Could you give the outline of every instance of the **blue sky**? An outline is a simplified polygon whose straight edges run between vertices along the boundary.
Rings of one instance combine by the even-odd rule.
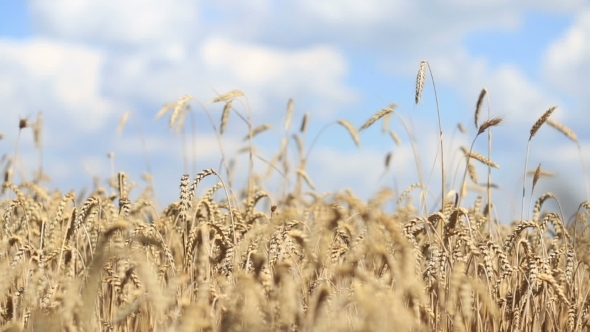
[[[288,98],[294,98],[293,133],[305,112],[311,113],[307,145],[325,124],[346,118],[357,127],[378,110],[394,102],[398,104],[397,113],[410,123],[418,140],[420,158],[426,179],[433,167],[438,131],[432,85],[429,76],[420,106],[413,105],[416,71],[421,60],[429,60],[437,87],[451,177],[455,175],[459,158],[456,147],[469,144],[474,136],[473,111],[480,89],[488,88],[491,116],[505,116],[505,123],[494,131],[492,158],[502,168],[493,171],[493,180],[502,187],[493,198],[504,220],[518,215],[528,131],[537,118],[552,105],[560,106],[553,117],[576,131],[585,161],[590,159],[587,111],[586,77],[590,77],[590,5],[584,1],[431,1],[339,0],[283,2],[260,0],[245,2],[225,0],[215,2],[181,0],[161,1],[4,1],[0,7],[0,106],[2,110],[0,155],[14,156],[19,116],[33,118],[42,111],[45,124],[43,166],[52,179],[51,186],[66,190],[92,186],[92,176],[109,177],[112,168],[106,153],[115,152],[115,169],[125,171],[136,181],[147,168],[140,138],[144,137],[149,163],[161,204],[175,199],[181,173],[219,167],[219,145],[200,101],[218,122],[223,105],[209,103],[216,94],[239,88],[246,93],[254,124],[272,123],[273,129],[254,139],[261,157],[270,160],[285,134],[281,127]],[[396,115],[388,126],[403,139],[400,147],[380,132],[380,123],[361,133],[361,149],[357,149],[341,127],[332,126],[320,137],[306,168],[320,192],[349,188],[365,199],[383,186],[392,186],[398,192],[419,180],[408,136]],[[570,209],[586,198],[577,146],[549,127],[542,129],[531,144],[530,170],[541,162],[544,169],[558,174],[557,178],[542,180],[534,196],[546,190],[562,193],[564,204]],[[184,166],[181,137],[170,132],[166,120],[153,118],[162,105],[186,95],[194,96],[195,151],[187,171]],[[37,154],[26,131],[19,142],[19,177],[29,180],[37,165]],[[247,129],[233,114],[221,142],[228,158],[244,145],[241,141]],[[238,158],[236,180],[246,177],[247,159]],[[125,111],[132,115],[122,134],[117,133],[116,126]],[[382,177],[385,154],[393,152],[391,170]],[[435,166],[430,189],[436,196],[440,185]],[[487,155],[485,138],[477,141],[475,150]],[[275,193],[281,180],[274,177],[266,184]],[[455,132],[459,121],[469,129],[467,136]],[[256,170],[267,169],[263,163],[256,162]],[[487,169],[478,166],[482,180]],[[244,102],[236,108],[245,113]]]

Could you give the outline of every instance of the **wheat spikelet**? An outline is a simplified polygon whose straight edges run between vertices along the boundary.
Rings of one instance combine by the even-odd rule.
[[[477,100],[476,105],[474,118],[475,128],[478,128],[478,121],[480,112],[482,107],[483,101],[487,93],[487,89],[484,87],[481,91]]]
[[[156,115],[156,119],[158,119],[165,115],[165,114],[175,106],[177,102],[169,102],[162,106]]]
[[[477,136],[485,132],[488,128],[499,125],[503,120],[503,118],[499,117],[494,117],[496,118],[492,118],[486,121],[479,127]]]
[[[253,211],[255,206],[258,202],[261,199],[266,197],[269,198],[269,194],[263,191],[259,191],[255,193],[255,194],[251,199],[246,205],[245,209],[247,214],[251,214]]]
[[[178,100],[175,104],[169,120],[169,128],[179,128],[183,125],[186,112],[188,109],[188,102],[193,98],[189,95],[185,95]]]
[[[382,109],[377,112],[370,118],[359,128],[359,132],[369,127],[378,120],[384,116],[393,112],[394,110],[395,105],[390,105],[392,106]]]
[[[570,303],[568,309],[568,313],[567,326],[569,331],[577,331],[576,326],[576,314],[577,308],[575,303]]]
[[[388,132],[393,141],[395,142],[397,146],[401,146],[401,140],[398,135],[394,131],[390,130]]]
[[[126,188],[126,174],[123,172],[119,172],[117,178],[117,188],[119,192],[119,197],[121,198],[125,198],[127,197]]]
[[[573,130],[564,125],[563,124],[551,119],[547,119],[546,122],[551,126],[559,131],[567,137],[574,142],[578,142],[577,136]]]
[[[509,235],[504,242],[502,249],[504,252],[508,252],[513,246],[516,239],[524,229],[529,228],[533,228],[537,229],[538,227],[537,223],[533,221],[522,221],[513,229],[511,234],[509,234]]]
[[[225,104],[225,105],[222,112],[221,119],[220,130],[220,134],[222,134],[224,133],[227,126],[228,121],[232,106],[232,99]]]
[[[250,137],[254,138],[257,135],[273,127],[269,124],[264,124],[257,127],[252,130],[251,135],[247,135],[243,138],[243,142],[251,138]]]
[[[414,183],[404,190],[397,200],[398,205],[399,204],[405,200],[412,190],[417,189],[415,188],[420,188],[423,186],[419,183]]]
[[[300,133],[304,133],[306,131],[308,122],[309,112],[306,112],[303,117],[302,120],[300,127]]]
[[[537,222],[539,219],[541,209],[543,204],[547,199],[551,198],[555,198],[554,194],[550,192],[549,192],[540,196],[535,203],[533,210],[533,221]]]
[[[184,174],[181,179],[180,186],[180,198],[179,213],[180,223],[184,223],[186,220],[188,209],[190,208],[194,191],[192,191],[190,187],[190,183],[189,174]]]
[[[296,173],[303,178],[308,185],[310,187],[314,190],[315,190],[315,186],[308,175],[306,171],[302,169],[298,169],[297,168]]]
[[[80,210],[80,211],[76,217],[74,223],[72,223],[72,229],[71,234],[66,234],[66,241],[71,235],[76,234],[76,233],[79,227],[83,224],[86,217],[87,217],[88,213],[93,207],[98,205],[100,202],[99,198],[95,196],[91,196],[85,201]]]
[[[554,111],[557,107],[558,106],[552,106],[539,118],[533,126],[530,131],[530,135],[529,140],[533,139],[532,138],[537,132],[540,128]]]
[[[43,114],[44,113],[40,112],[37,114],[37,118],[35,122],[32,127],[33,133],[33,138],[34,144],[37,149],[40,149],[42,144],[43,122]],[[0,133],[0,139],[2,138]]]
[[[533,191],[535,187],[537,182],[541,176],[541,163],[539,163],[539,164],[535,171],[534,170],[533,178],[532,189]]]
[[[213,174],[216,174],[215,170],[211,169],[205,169],[197,174],[191,186],[189,195],[187,198],[189,202],[193,200],[196,189],[201,180],[206,177]]]
[[[120,134],[123,130],[128,120],[129,116],[129,112],[125,112],[122,116],[117,127],[117,133],[119,133]]]
[[[416,80],[415,102],[416,105],[420,102],[425,79],[426,61],[421,61],[420,64],[419,69]]]
[[[390,120],[392,115],[389,113],[384,116],[382,122],[382,133],[386,133],[388,130]]]
[[[469,176],[472,181],[477,184],[478,182],[477,172],[475,166],[474,167],[473,163],[469,162],[467,166]]]
[[[385,158],[384,164],[386,169],[389,169],[389,167],[392,157],[392,153],[390,152],[388,153],[387,154]]]
[[[299,155],[302,156],[304,155],[304,144],[302,139],[300,135],[294,134],[292,137],[295,142],[297,149]]]
[[[499,168],[499,165],[480,154],[472,151],[468,151],[465,147],[461,147],[461,149],[464,153],[466,157],[471,158],[472,158],[481,162],[486,165],[491,166],[489,167]]]
[[[212,100],[213,103],[218,102],[226,102],[235,98],[239,97],[244,96],[244,93],[240,90],[234,90],[222,95],[220,95]]]
[[[543,169],[541,169],[539,173],[539,177],[549,177],[551,178],[556,176],[556,173],[547,171]],[[534,176],[536,169],[534,170],[528,171],[527,174],[529,176]]]
[[[543,219],[542,223],[550,223],[552,224],[555,231],[555,235],[558,237],[563,238],[569,240],[570,237],[564,224],[559,215],[553,212],[548,212]]]
[[[286,131],[289,129],[291,122],[293,114],[294,108],[294,104],[293,99],[289,99],[287,105],[287,106],[284,123],[284,130]]]
[[[360,139],[356,130],[354,126],[348,121],[344,119],[341,119],[336,122],[346,129],[353,140],[356,146],[359,147],[360,145]]]
[[[551,287],[557,294],[561,301],[562,301],[568,305],[570,304],[570,302],[565,295],[564,291],[563,290],[552,275],[544,273],[538,273],[537,278],[549,284]]]
[[[458,129],[460,133],[465,134],[467,132],[463,124],[462,123],[458,123],[457,126]]]

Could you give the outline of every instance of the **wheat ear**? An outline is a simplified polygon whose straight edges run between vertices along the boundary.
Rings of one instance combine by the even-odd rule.
[[[337,123],[344,127],[348,132],[353,140],[356,146],[359,147],[360,145],[360,139],[358,134],[354,126],[348,121],[344,119],[342,119],[337,121]]]
[[[424,87],[425,75],[426,66],[427,62],[425,61],[421,61],[420,64],[419,69],[416,80],[415,102],[416,105],[420,102],[423,88]]]
[[[476,103],[476,107],[474,117],[475,126],[477,129],[478,125],[478,120],[480,112],[482,107],[483,101],[487,93],[487,89],[485,88],[483,88],[480,93],[478,99]]]
[[[359,131],[363,131],[363,130],[368,128],[369,127],[378,120],[386,115],[391,113],[393,112],[393,108],[392,107],[388,107],[382,109],[377,112],[362,125],[359,129]]]

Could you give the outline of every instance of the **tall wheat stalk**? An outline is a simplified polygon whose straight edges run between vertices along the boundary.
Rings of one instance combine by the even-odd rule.
[[[415,102],[416,106],[420,102],[425,80],[425,72],[427,67],[428,69],[432,83],[435,98],[437,113],[439,132],[439,144],[441,159],[441,209],[444,209],[445,204],[446,190],[446,184],[445,169],[444,158],[443,135],[442,125],[441,121],[440,110],[437,93],[436,87],[433,75],[428,61],[421,61],[416,81],[416,85]]]
[[[530,131],[530,135],[527,143],[527,147],[525,159],[525,163],[523,175],[522,199],[521,214],[521,221],[524,221],[525,198],[526,188],[526,175],[528,164],[529,151],[530,147],[530,143],[532,139],[541,127],[555,110],[558,106],[552,106],[538,119],[532,127]]]

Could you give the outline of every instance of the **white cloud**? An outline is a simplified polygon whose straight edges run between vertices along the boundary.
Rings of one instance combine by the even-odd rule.
[[[328,100],[333,103],[342,104],[353,101],[355,97],[351,89],[343,85],[343,81],[347,73],[347,62],[343,55],[331,46],[318,46],[296,51],[286,51],[258,45],[234,43],[221,39],[210,39],[203,44],[202,51],[204,65],[223,79],[234,81],[240,86],[244,86],[262,90],[266,93],[286,100],[293,95],[305,95],[309,98],[317,98],[321,100]]]
[[[19,42],[4,40],[0,40],[0,67],[3,74],[0,78],[0,101],[14,118],[28,116],[43,110],[46,121],[68,127],[71,131],[97,131],[116,110],[116,104],[101,95],[101,69],[104,59],[103,54],[92,49],[44,39],[33,39]]]
[[[544,65],[544,73],[547,81],[560,89],[564,93],[576,96],[582,98],[586,104],[590,100],[587,96],[586,89],[587,84],[586,79],[590,73],[590,8],[586,8],[578,13],[574,23],[562,37],[551,45],[545,54]]]
[[[388,20],[397,20],[402,19],[404,15],[408,15],[411,11],[417,7],[414,2],[370,0],[361,2],[352,0],[346,0],[342,1],[336,0],[328,1],[303,1],[299,2],[299,8],[304,15],[318,20],[318,22],[324,22],[328,24],[347,25],[351,26],[356,25],[366,25],[383,23]]]
[[[73,2],[65,0],[45,1],[34,0],[30,2],[30,7],[36,27],[41,33],[60,38],[74,39],[83,42],[92,42],[128,45],[144,45],[154,43],[160,44],[172,41],[185,40],[197,32],[199,8],[197,2],[189,0],[173,0],[169,1],[147,0],[130,0],[126,1],[108,0],[103,1],[83,0]]]
[[[232,40],[212,37],[191,49],[181,60],[171,60],[150,52],[145,52],[122,55],[116,54],[110,57],[104,84],[113,95],[136,99],[158,105],[174,100],[185,94],[191,94],[207,106],[216,93],[223,93],[236,89],[244,91],[248,99],[249,106],[254,113],[276,114],[276,104],[284,105],[288,99],[305,100],[301,105],[312,111],[323,114],[330,114],[341,105],[355,101],[357,94],[344,82],[348,73],[348,64],[343,55],[334,48],[326,45],[311,47],[293,51],[251,43],[239,43]]]

